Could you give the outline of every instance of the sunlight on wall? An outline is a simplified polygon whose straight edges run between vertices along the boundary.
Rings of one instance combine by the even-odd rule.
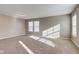
[[[55,47],[55,44],[51,41],[44,38],[42,38],[32,35],[33,36],[28,36],[31,38],[38,41],[43,43],[52,47]]]
[[[52,39],[57,38],[61,37],[60,36],[60,24],[58,24],[54,26],[45,30],[42,32],[42,36],[48,38],[54,38]]]
[[[31,51],[33,50],[31,50],[21,41],[19,41],[19,42],[26,51],[30,54],[35,54]]]

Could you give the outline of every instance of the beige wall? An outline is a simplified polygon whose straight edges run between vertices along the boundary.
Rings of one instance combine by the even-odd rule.
[[[33,19],[32,20],[39,20],[40,22],[40,32],[38,33],[29,33],[27,30],[29,29],[27,28],[28,24],[27,26],[28,21],[30,21],[30,20],[26,20],[26,29],[26,33],[33,35],[40,35],[41,36],[42,35],[42,31],[43,31],[58,24],[60,24],[61,29],[60,32],[61,38],[70,38],[70,15],[63,15],[59,16],[56,16],[43,18]]]
[[[8,38],[17,36],[22,35],[26,34],[25,33],[25,21],[23,20],[19,20],[15,18],[8,16],[4,15],[0,15],[0,39]]]
[[[79,48],[79,4],[73,12],[72,11],[71,18],[72,18],[72,16],[76,14],[77,16],[77,37],[73,37],[72,35],[72,40]],[[72,19],[71,20],[72,23]],[[71,24],[71,26],[72,26],[72,25]]]

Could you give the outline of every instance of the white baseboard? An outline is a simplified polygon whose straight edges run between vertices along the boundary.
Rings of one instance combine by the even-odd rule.
[[[19,34],[21,35],[16,35],[5,37],[0,38],[0,40],[4,39],[11,38],[24,35],[26,34]]]

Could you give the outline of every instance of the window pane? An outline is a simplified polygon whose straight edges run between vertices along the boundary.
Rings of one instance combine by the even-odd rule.
[[[76,16],[75,14],[72,18],[72,36],[76,37],[77,35],[77,21]]]
[[[72,19],[72,25],[76,25],[76,15],[74,15]]]
[[[28,24],[28,30],[29,32],[33,32],[33,21],[29,21]]]
[[[33,21],[30,21],[29,24],[29,26],[33,26]]]
[[[39,32],[39,21],[34,21],[34,32]]]
[[[34,26],[39,26],[39,21],[34,21]]]
[[[29,30],[28,28],[29,32],[33,32],[33,27],[31,26],[29,26]]]
[[[39,32],[39,26],[34,26],[34,32]]]
[[[71,35],[76,36],[77,35],[76,31],[76,27],[77,26],[73,27],[72,32],[73,34]]]

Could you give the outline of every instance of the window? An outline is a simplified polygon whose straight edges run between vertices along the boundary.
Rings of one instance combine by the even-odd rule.
[[[39,32],[39,21],[34,21],[34,32]]]
[[[30,21],[28,23],[28,30],[29,32],[33,32],[33,23],[34,22]]]
[[[29,21],[28,24],[28,31],[31,32],[39,32],[39,21]]]
[[[74,15],[72,18],[72,36],[76,37],[77,35],[77,18],[76,20],[77,16],[78,15]]]

